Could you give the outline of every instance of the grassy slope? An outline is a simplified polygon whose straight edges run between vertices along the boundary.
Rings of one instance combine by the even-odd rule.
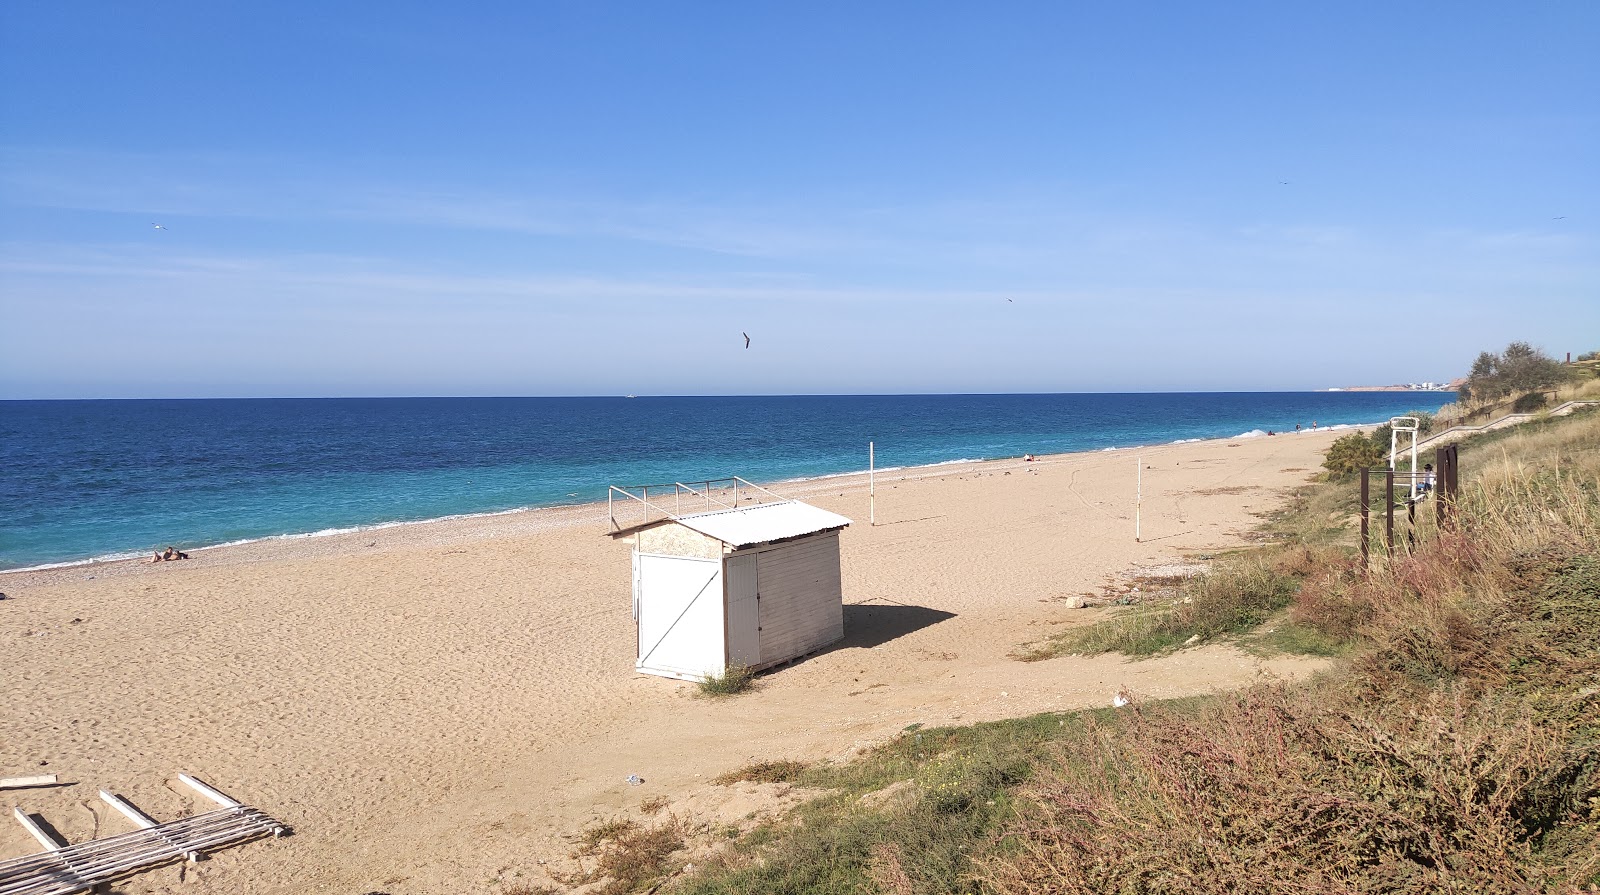
[[[943,729],[914,729],[856,761],[839,765],[751,769],[758,779],[787,779],[828,791],[784,821],[744,834],[717,859],[675,879],[664,891],[689,893],[1380,892],[1577,892],[1600,886],[1600,475],[1600,413],[1587,413],[1483,437],[1463,445],[1462,531],[1426,533],[1416,553],[1362,576],[1349,559],[1354,539],[1339,522],[1354,509],[1348,485],[1313,485],[1271,527],[1280,541],[1194,589],[1220,605],[1167,615],[1184,623],[1158,632],[1159,650],[1196,633],[1236,631],[1287,603],[1293,631],[1345,652],[1336,672],[1298,686],[1262,686],[1237,694]],[[639,881],[639,892],[661,883],[654,874]]]

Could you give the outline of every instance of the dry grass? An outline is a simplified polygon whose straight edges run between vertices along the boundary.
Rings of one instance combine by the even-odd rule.
[[[788,760],[758,762],[726,773],[714,779],[714,784],[726,786],[745,781],[764,783],[793,782],[799,779],[809,767],[806,763]]]
[[[659,813],[666,808],[669,803],[667,798],[663,796],[658,796],[647,799],[640,803],[639,808],[640,812],[647,816],[653,816]]]
[[[648,828],[626,818],[600,822],[584,830],[572,857],[579,862],[580,870],[559,879],[564,885],[593,887],[586,890],[596,895],[627,895],[656,886],[668,879],[681,868],[671,859],[674,853],[685,847],[687,832],[683,823],[674,816]]]
[[[743,666],[731,666],[719,675],[708,675],[698,682],[698,690],[700,695],[711,698],[721,698],[740,694],[749,691],[754,686],[755,672]]]
[[[1363,575],[1345,565],[1311,575],[1294,602],[1299,622],[1352,641],[1356,651],[1341,673],[1305,685],[1261,687],[1212,701],[1201,711],[1139,706],[1109,721],[1090,719],[1088,735],[1064,741],[1021,793],[1019,817],[994,836],[977,864],[978,889],[1003,895],[1051,892],[1418,892],[1508,893],[1592,891],[1600,885],[1600,481],[1594,450],[1600,416],[1470,448],[1462,463],[1474,473],[1460,500],[1462,525]]]
[[[1223,558],[1206,574],[1170,580],[1170,597],[1135,606],[1088,627],[1066,631],[1017,655],[1023,661],[1036,661],[1064,655],[1118,651],[1137,656],[1153,655],[1173,648],[1249,631],[1288,605],[1306,565],[1316,563],[1309,548],[1262,550]]]

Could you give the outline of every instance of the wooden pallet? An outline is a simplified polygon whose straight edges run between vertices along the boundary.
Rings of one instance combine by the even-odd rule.
[[[222,807],[213,811],[160,824],[113,794],[101,790],[101,797],[141,828],[133,832],[72,845],[62,844],[21,808],[14,808],[14,816],[48,849],[40,853],[0,863],[0,895],[64,895],[91,890],[101,884],[178,860],[197,860],[203,852],[223,848],[265,836],[278,836],[288,832],[287,827],[259,810],[241,804],[191,776],[180,774],[179,779]]]

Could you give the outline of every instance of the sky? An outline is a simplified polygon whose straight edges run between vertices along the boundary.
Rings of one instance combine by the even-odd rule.
[[[1447,379],[1464,373],[1477,353],[1523,339],[1558,357],[1600,347],[1600,5],[1589,1],[1517,3],[590,3],[13,3],[0,4],[0,399],[265,396],[723,394],[1288,390]]]

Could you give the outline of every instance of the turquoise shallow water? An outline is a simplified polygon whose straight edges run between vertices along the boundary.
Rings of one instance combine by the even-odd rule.
[[[1256,430],[1377,422],[1411,409],[1433,410],[1454,398],[1453,392],[1263,393],[617,398],[289,399],[0,402],[0,569],[142,553],[165,543],[200,546],[257,538],[604,499],[608,484],[638,484],[739,475],[757,482],[864,470],[867,441],[875,441],[879,467],[1165,443],[1188,438],[1232,437]]]

